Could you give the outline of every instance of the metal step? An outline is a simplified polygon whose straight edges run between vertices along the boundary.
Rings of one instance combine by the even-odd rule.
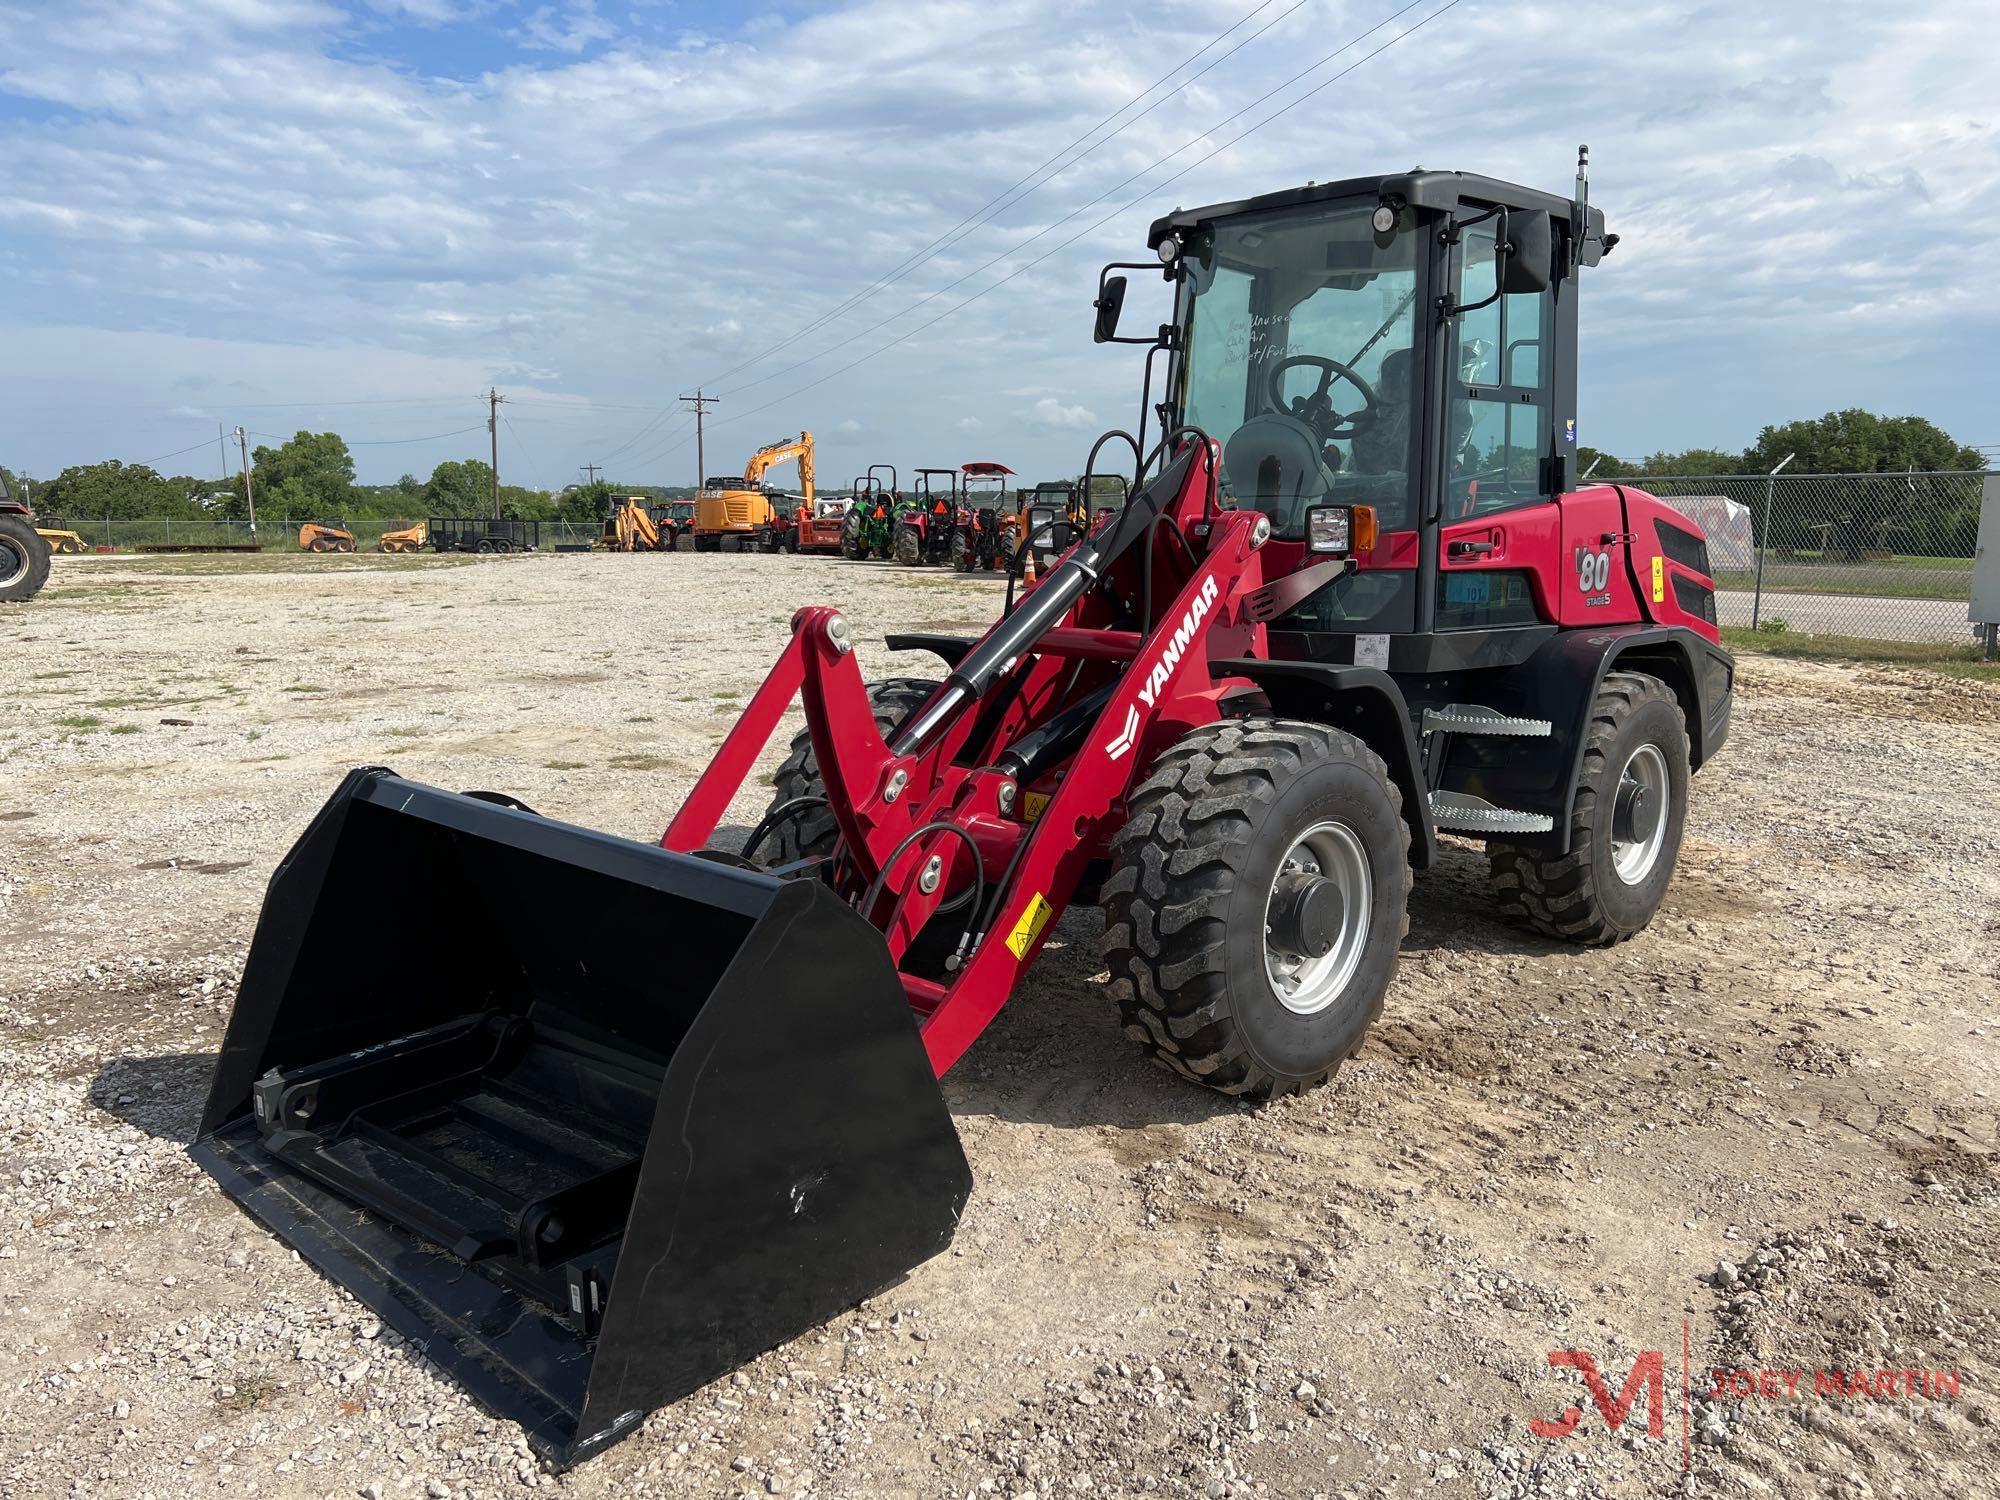
[[[1435,790],[1429,793],[1428,802],[1434,825],[1439,829],[1489,833],[1530,833],[1552,831],[1555,822],[1549,815],[1502,808],[1469,794]]]
[[[1422,717],[1422,729],[1425,735],[1434,731],[1493,736],[1547,737],[1553,734],[1550,720],[1509,716],[1480,705],[1452,704],[1439,709],[1426,709]]]

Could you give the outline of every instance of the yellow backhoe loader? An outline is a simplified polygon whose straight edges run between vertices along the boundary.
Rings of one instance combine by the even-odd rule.
[[[628,553],[643,551],[672,550],[671,536],[664,534],[650,509],[650,498],[642,494],[609,496],[609,506],[600,536],[595,545],[601,549]]]
[[[692,533],[696,552],[720,552],[726,538],[735,538],[735,551],[752,550],[771,532],[774,513],[771,501],[761,488],[764,477],[773,467],[795,458],[798,462],[804,508],[810,511],[814,500],[814,438],[808,430],[794,438],[766,445],[752,454],[741,477],[706,478],[698,496]]]
[[[53,554],[80,554],[88,552],[90,548],[80,535],[63,520],[57,517],[46,516],[40,518],[35,528]]]
[[[419,551],[427,544],[428,532],[425,523],[418,523],[406,528],[385,532],[380,539],[378,550],[385,553],[414,553]]]

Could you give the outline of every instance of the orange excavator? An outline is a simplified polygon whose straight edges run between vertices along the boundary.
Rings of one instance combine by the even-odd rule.
[[[750,456],[741,477],[706,478],[696,501],[693,533],[696,552],[720,552],[726,538],[735,538],[735,551],[750,550],[771,528],[774,510],[762,487],[763,478],[774,466],[797,459],[804,505],[810,511],[814,500],[814,438],[808,430],[795,437],[763,446]]]

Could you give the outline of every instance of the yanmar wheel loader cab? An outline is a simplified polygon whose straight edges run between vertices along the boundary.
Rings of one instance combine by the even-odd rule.
[[[1576,484],[1578,277],[1617,243],[1591,208],[1581,160],[1575,198],[1565,199],[1464,173],[1431,171],[1332,183],[1165,216],[1148,236],[1176,289],[1163,416],[1216,442],[1221,455],[1218,504],[1259,510],[1271,523],[1270,558],[1292,571],[1262,604],[1270,664],[1251,673],[1275,712],[1333,719],[1373,714],[1411,734],[1418,753],[1403,794],[1413,837],[1428,842],[1423,826],[1488,838],[1494,888],[1503,907],[1555,936],[1603,943],[1631,936],[1658,910],[1679,848],[1689,772],[1705,763],[1727,735],[1733,663],[1720,647],[1705,540],[1671,508],[1627,486]]]
[[[936,1082],[998,1013],[1074,900],[1102,906],[1102,951],[1124,1029],[1152,1059],[1205,1086],[1254,1100],[1320,1084],[1360,1045],[1392,982],[1413,872],[1434,862],[1440,828],[1486,838],[1501,907],[1576,942],[1613,943],[1641,929],[1660,904],[1679,849],[1690,776],[1722,747],[1731,697],[1702,536],[1640,492],[1573,479],[1577,279],[1612,243],[1580,186],[1571,201],[1456,172],[1346,180],[1167,216],[1150,235],[1175,310],[1147,346],[1164,435],[1105,434],[1083,467],[1090,496],[1104,448],[1130,452],[1125,504],[1061,543],[1062,555],[979,636],[890,635],[888,649],[936,656],[935,675],[863,681],[853,625],[835,608],[811,605],[655,848],[565,825],[495,793],[449,794],[370,767],[351,773],[272,879],[194,1153],[262,1221],[563,1462],[587,1455],[644,1415],[884,1286],[949,1243],[971,1180]],[[483,942],[385,952],[349,940],[376,913],[419,905]],[[793,701],[805,720],[775,778],[776,796],[745,838],[716,836]],[[1115,340],[1125,281],[1100,277],[1097,337]],[[674,963],[659,965],[649,931],[674,933]],[[539,920],[512,919],[531,892]]]

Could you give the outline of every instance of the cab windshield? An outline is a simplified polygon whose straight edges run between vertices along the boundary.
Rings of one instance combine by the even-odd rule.
[[[1178,399],[1183,419],[1222,443],[1224,502],[1264,510],[1281,538],[1302,536],[1305,510],[1320,502],[1374,505],[1384,531],[1415,526],[1418,236],[1413,212],[1405,209],[1386,233],[1372,227],[1378,199],[1337,200],[1309,211],[1233,218],[1194,232],[1185,243]]]

